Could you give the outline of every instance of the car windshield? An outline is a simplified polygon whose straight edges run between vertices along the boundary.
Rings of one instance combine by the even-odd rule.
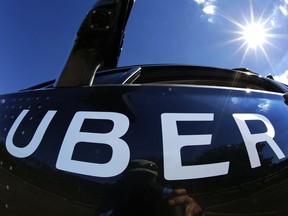
[[[119,66],[135,65],[140,64],[182,64],[208,66],[224,68],[247,68],[264,76],[272,74],[275,79],[285,83],[288,71],[288,0],[240,0],[236,1],[226,0],[185,0],[181,1],[169,0],[139,0],[136,1],[127,25],[125,38],[123,48],[119,62]]]

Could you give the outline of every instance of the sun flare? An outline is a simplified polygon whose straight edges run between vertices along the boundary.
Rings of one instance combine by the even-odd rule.
[[[245,14],[242,12],[243,17],[243,21],[241,22],[233,18],[222,13],[219,13],[221,16],[232,24],[233,24],[236,30],[231,32],[233,33],[233,38],[223,43],[225,45],[229,45],[234,43],[239,45],[238,49],[235,50],[235,54],[239,53],[243,53],[242,57],[241,64],[242,65],[246,59],[247,56],[251,56],[250,53],[256,53],[255,57],[262,55],[264,56],[267,62],[271,65],[270,58],[267,51],[269,47],[274,47],[272,40],[273,38],[280,37],[272,32],[273,28],[270,21],[269,22],[270,17],[264,18],[264,10],[261,15],[257,17],[254,13],[253,8],[251,1],[250,10],[250,14]]]
[[[265,28],[264,24],[258,23],[248,23],[247,25],[243,27],[242,32],[242,38],[244,41],[244,42],[248,47],[249,48],[255,49],[258,47],[263,47],[264,43],[268,42],[267,41],[267,31]]]

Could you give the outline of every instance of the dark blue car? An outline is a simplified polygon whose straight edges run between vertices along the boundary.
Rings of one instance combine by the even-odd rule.
[[[173,215],[240,216],[249,215],[282,216],[288,214],[288,169],[287,127],[288,123],[288,87],[269,76],[262,76],[246,68],[224,69],[218,66],[214,67],[175,63],[118,65],[120,52],[125,34],[125,27],[134,2],[130,0],[100,0],[87,15],[79,29],[75,43],[67,62],[59,78],[12,94],[0,95],[0,214],[4,216],[29,215],[69,215],[73,216],[112,215]],[[203,8],[207,21],[212,22],[210,15],[215,11],[214,1],[197,1]],[[256,43],[263,39],[259,35],[255,41],[247,40],[247,51],[255,46],[263,46]],[[178,15],[171,10],[171,17]]]

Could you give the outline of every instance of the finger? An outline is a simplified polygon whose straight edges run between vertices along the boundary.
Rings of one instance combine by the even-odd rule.
[[[182,188],[180,189],[176,189],[172,191],[171,195],[174,196],[187,195],[187,193],[186,189]]]
[[[188,203],[190,204],[186,205],[185,212],[185,216],[197,216],[202,215],[203,210],[202,209],[196,202],[192,202],[194,203]]]
[[[180,196],[171,197],[168,201],[170,205],[186,204],[184,205],[186,205],[190,203],[192,203],[195,201],[192,198],[187,195],[178,195]]]

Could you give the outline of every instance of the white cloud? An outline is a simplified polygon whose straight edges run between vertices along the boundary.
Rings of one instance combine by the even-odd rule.
[[[279,75],[275,76],[274,77],[275,80],[283,83],[288,84],[288,71],[287,69],[284,73]]]
[[[279,9],[282,13],[284,16],[288,16],[288,11],[286,7],[285,6],[281,6],[280,4]]]
[[[265,99],[261,100],[264,101],[258,105],[259,110],[262,112],[267,112],[269,109],[271,102],[270,100]]]
[[[216,6],[212,5],[207,5],[203,8],[203,12],[206,14],[211,14],[211,15],[215,14],[215,12]]]
[[[217,8],[215,4],[216,4],[216,0],[192,0],[195,2],[202,8],[202,15],[200,16],[201,18],[206,20],[210,23],[214,23],[214,15],[216,14],[216,10]]]
[[[277,25],[276,19],[274,18],[273,17],[270,21],[270,23],[272,27],[276,27]]]
[[[213,17],[209,17],[208,20],[209,23],[214,23],[214,21]]]
[[[205,3],[205,0],[194,0],[196,3],[201,4]]]
[[[267,20],[271,26],[271,27],[275,28],[279,28],[284,26],[282,25],[286,25],[288,17],[288,0],[281,0],[279,1],[275,1],[274,5],[273,3],[273,8],[272,8],[268,10],[270,14],[267,18]]]

